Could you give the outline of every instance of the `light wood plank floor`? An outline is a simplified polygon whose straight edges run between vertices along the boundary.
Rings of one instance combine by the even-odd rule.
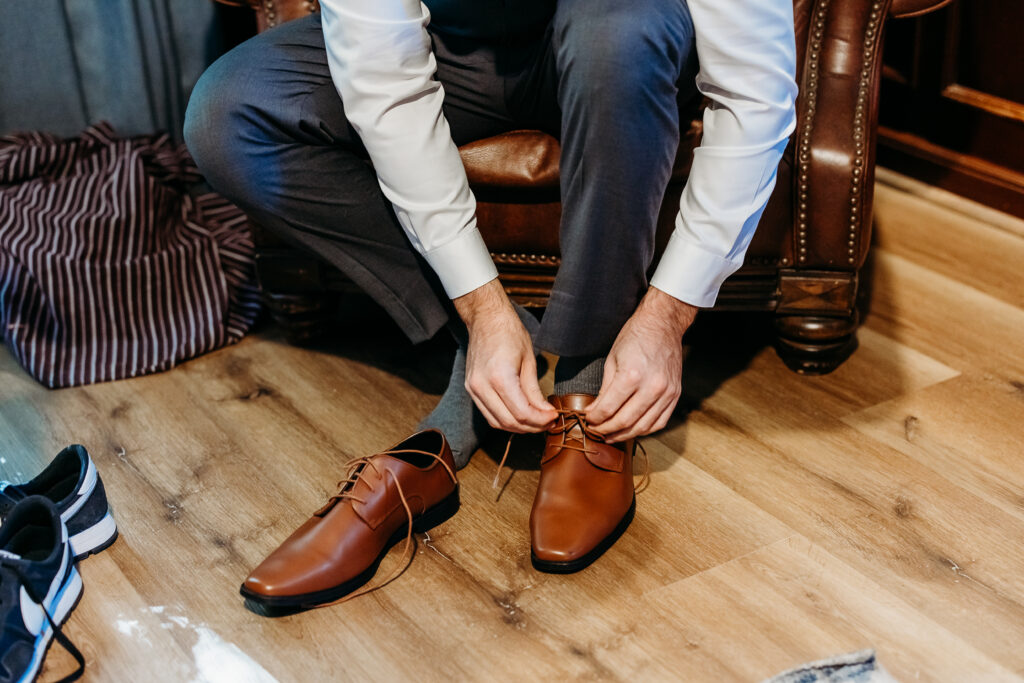
[[[490,488],[503,440],[488,444],[462,473],[463,509],[455,518],[420,540],[412,568],[386,589],[337,607],[269,621],[244,610],[237,589],[247,572],[332,492],[346,460],[386,447],[406,434],[443,389],[450,350],[439,344],[414,349],[372,315],[354,322],[344,341],[316,349],[292,348],[272,328],[162,375],[62,391],[42,390],[0,350],[0,476],[18,481],[33,475],[66,443],[88,446],[100,467],[123,536],[111,549],[82,563],[86,594],[65,629],[88,655],[88,681],[548,680],[563,679],[755,681],[806,661],[871,646],[898,680],[986,681],[1021,680],[1024,666],[1024,225],[885,172],[877,193],[877,239],[871,308],[857,353],[833,376],[806,379],[787,371],[768,346],[759,317],[706,316],[687,343],[684,399],[669,429],[646,441],[654,474],[629,533],[592,569],[567,577],[540,574],[529,566],[528,515],[537,476],[533,438],[518,439],[501,491]],[[72,661],[55,647],[48,658],[44,681],[70,669]],[[386,573],[399,558],[397,548],[381,568]]]

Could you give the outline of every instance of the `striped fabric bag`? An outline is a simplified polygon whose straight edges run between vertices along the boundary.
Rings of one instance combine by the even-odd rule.
[[[201,178],[183,146],[172,144],[167,136],[118,139],[108,126],[100,125],[66,141],[46,134],[30,133],[0,138],[0,322],[5,340],[22,366],[36,379],[51,389],[136,376],[172,368],[179,362],[236,341],[246,333],[259,312],[259,300],[253,272],[254,252],[251,234],[241,211],[213,193],[191,196],[188,192]]]

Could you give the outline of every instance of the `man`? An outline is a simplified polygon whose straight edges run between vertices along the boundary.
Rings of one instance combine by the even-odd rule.
[[[460,344],[450,386],[422,427],[443,431],[460,467],[469,459],[487,425],[513,432],[550,431],[531,523],[533,562],[542,571],[573,572],[590,564],[623,532],[633,514],[632,439],[665,427],[680,393],[681,339],[699,307],[712,306],[722,281],[739,267],[774,184],[777,165],[795,122],[795,50],[791,0],[427,0],[322,0],[322,16],[292,22],[245,43],[210,68],[193,95],[186,125],[186,141],[210,183],[266,226],[329,259],[381,303],[415,342],[428,338],[446,323]],[[518,128],[540,128],[561,140],[562,262],[541,324],[508,301],[476,225],[475,204],[455,145]],[[671,240],[649,284],[656,221],[679,141],[679,103],[697,88],[711,102]],[[537,348],[556,354],[555,395],[546,401],[536,381]],[[397,468],[379,492],[401,481],[403,502],[418,482]],[[290,539],[278,569],[292,565],[306,546]],[[325,587],[352,586],[352,567],[343,582],[336,572]],[[256,580],[253,594],[284,593]]]

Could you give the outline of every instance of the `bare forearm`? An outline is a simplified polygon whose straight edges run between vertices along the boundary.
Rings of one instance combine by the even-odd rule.
[[[498,279],[494,279],[460,297],[453,299],[453,304],[472,335],[474,327],[484,324],[492,324],[496,321],[516,316],[515,312]]]
[[[668,294],[652,286],[640,303],[634,316],[646,325],[654,326],[665,335],[681,341],[683,335],[692,323],[699,309]]]

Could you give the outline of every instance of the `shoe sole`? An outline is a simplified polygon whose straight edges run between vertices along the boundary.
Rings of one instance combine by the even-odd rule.
[[[535,569],[541,572],[559,574],[568,574],[577,572],[587,567],[595,561],[609,548],[617,541],[630,525],[635,515],[636,501],[634,497],[630,507],[615,529],[590,551],[578,559],[567,561],[549,561],[540,559],[531,551],[531,561]]]
[[[285,616],[316,607],[339,599],[368,583],[376,573],[382,561],[393,546],[406,537],[407,525],[403,525],[391,536],[383,549],[372,564],[360,574],[334,587],[320,591],[290,596],[268,596],[251,591],[243,584],[239,593],[246,599],[245,606],[252,611],[262,616],[274,617]],[[457,487],[448,497],[413,520],[412,529],[413,533],[422,533],[442,524],[456,514],[460,507],[459,489]]]
[[[94,525],[70,537],[70,545],[76,561],[83,559],[90,555],[98,553],[107,548],[115,542],[118,536],[118,531],[115,520],[108,508],[104,517]]]
[[[68,618],[81,599],[84,587],[81,576],[72,562],[64,585],[54,598],[53,604],[44,606],[57,626],[61,626]],[[34,646],[34,652],[32,661],[27,671],[18,679],[18,683],[28,683],[35,680],[53,640],[53,630],[48,621],[44,621],[43,626]]]

